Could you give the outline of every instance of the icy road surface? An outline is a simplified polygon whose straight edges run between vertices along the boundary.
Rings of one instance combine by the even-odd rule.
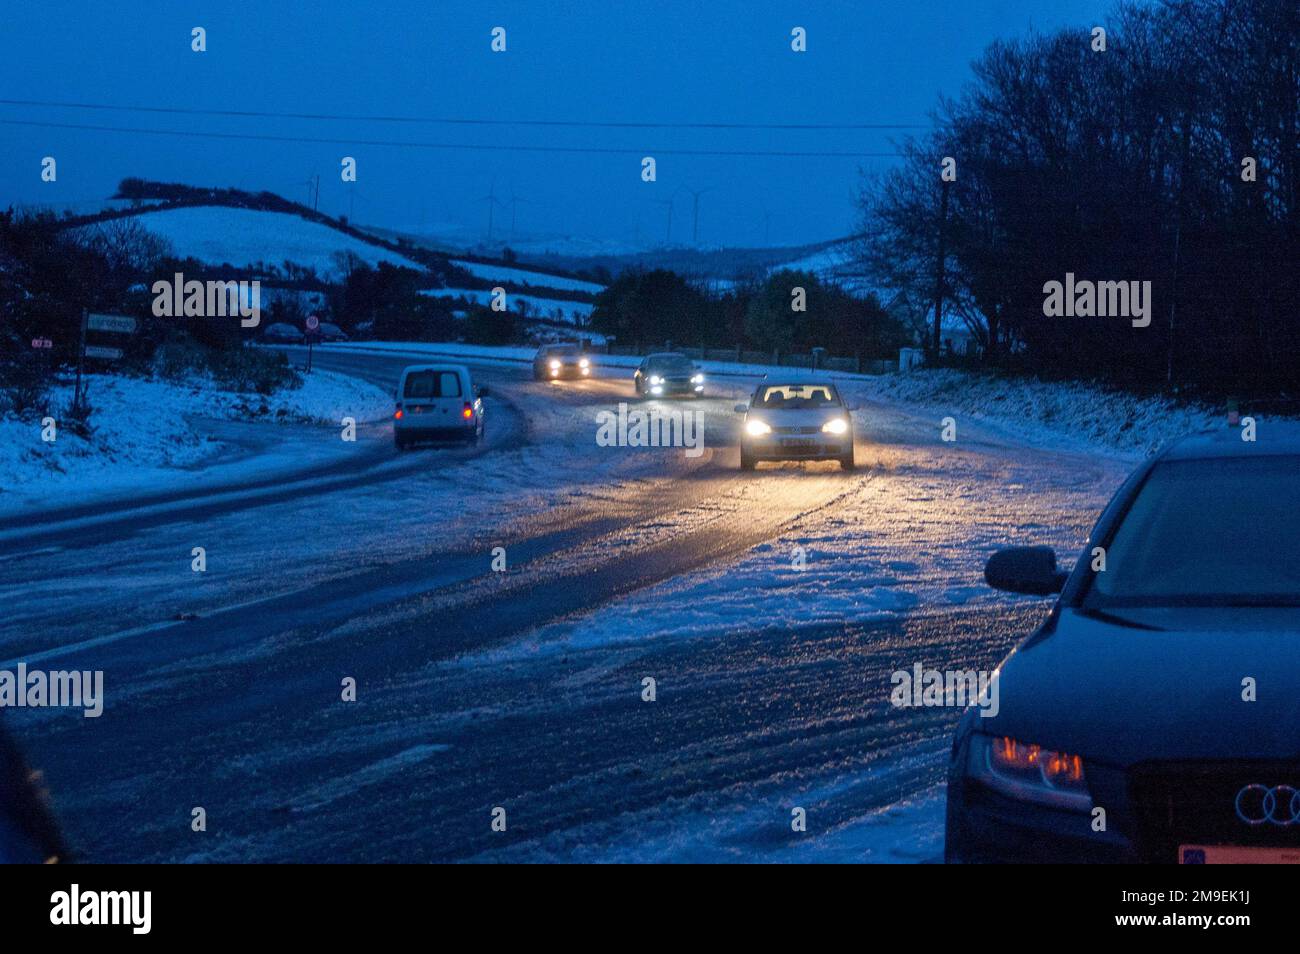
[[[943,769],[956,709],[894,709],[887,699],[896,668],[989,668],[1046,613],[1047,602],[997,596],[982,585],[982,560],[998,545],[1047,542],[1072,561],[1094,517],[1131,465],[1107,457],[1027,447],[1013,435],[958,418],[958,441],[941,442],[939,421],[896,404],[866,403],[856,414],[859,471],[843,475],[834,464],[763,466],[753,474],[738,471],[734,404],[751,382],[729,378],[683,409],[704,414],[708,450],[695,460],[672,448],[599,448],[596,413],[633,399],[630,378],[535,384],[523,368],[476,367],[476,380],[490,386],[486,443],[477,449],[388,450],[382,431],[356,443],[356,460],[229,486],[0,521],[0,668],[104,669],[105,714],[85,720],[78,710],[8,710],[4,718],[44,777],[78,857],[98,861],[752,860],[927,861],[942,857]],[[390,388],[407,357],[323,349],[317,364]],[[807,833],[790,830],[793,807],[807,810]],[[206,809],[207,832],[190,831],[192,808]],[[207,572],[191,571],[191,551],[205,547]],[[493,548],[504,547],[508,571],[491,572]],[[340,701],[344,679],[356,679],[357,702]],[[655,679],[657,701],[642,701],[644,679]],[[496,807],[506,809],[506,831],[490,827]]]

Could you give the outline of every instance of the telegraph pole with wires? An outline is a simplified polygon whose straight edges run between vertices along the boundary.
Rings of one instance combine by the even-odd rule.
[[[946,245],[946,223],[948,214],[950,182],[947,178],[941,176],[941,193],[938,229],[936,264],[936,278],[934,296],[934,313],[931,349],[933,360],[937,360],[941,352],[941,325],[946,276],[945,275]]]

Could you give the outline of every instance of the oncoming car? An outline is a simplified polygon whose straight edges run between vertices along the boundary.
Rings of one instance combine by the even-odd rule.
[[[660,353],[647,356],[634,373],[634,388],[639,397],[700,396],[704,389],[704,376],[690,359],[679,353]]]
[[[552,380],[566,378],[589,378],[591,371],[590,359],[577,344],[569,343],[543,345],[538,351],[533,362],[533,372],[534,380]]]
[[[1236,429],[1184,439],[1135,471],[1103,512],[1071,573],[1057,571],[1055,553],[1048,547],[1021,547],[995,552],[986,565],[986,580],[995,588],[1034,595],[1061,594],[1046,621],[1002,662],[987,706],[967,709],[958,727],[949,768],[945,853],[949,862],[1300,863],[1300,506],[1300,432],[1276,425],[1251,444]]]
[[[399,380],[394,417],[394,439],[397,449],[402,450],[419,441],[458,441],[475,442],[482,438],[484,431],[484,418],[482,398],[488,394],[487,389],[473,386],[467,367],[455,365],[418,365],[405,368]]]
[[[748,405],[738,404],[734,410],[745,415],[742,426],[740,462],[742,469],[753,469],[760,460],[837,460],[843,469],[850,470],[854,467],[854,434],[850,407],[845,404],[834,385],[828,382],[778,383],[763,382],[757,387]]]

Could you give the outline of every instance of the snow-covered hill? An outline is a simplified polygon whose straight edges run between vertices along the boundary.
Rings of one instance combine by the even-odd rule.
[[[334,228],[287,213],[220,206],[199,206],[142,212],[134,218],[145,228],[169,242],[177,255],[194,257],[208,264],[247,267],[259,262],[271,265],[281,265],[286,261],[315,269],[322,277],[338,272],[337,254],[349,252],[373,266],[383,261],[424,271],[425,265],[379,246],[355,238]]]
[[[466,270],[478,278],[535,287],[542,287],[564,291],[576,291],[596,294],[604,287],[595,283],[492,263],[484,263],[453,259],[452,263]]]
[[[566,323],[580,323],[589,317],[594,307],[591,303],[513,293],[507,295],[508,308],[513,312],[517,312],[520,301],[526,304],[528,317]],[[493,297],[491,290],[446,288],[424,290],[420,294],[437,298],[463,298],[468,301],[490,307]]]

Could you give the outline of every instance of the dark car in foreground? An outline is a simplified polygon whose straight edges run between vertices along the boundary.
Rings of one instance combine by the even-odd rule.
[[[1104,511],[1072,573],[1058,572],[1051,549],[1033,546],[1000,551],[987,561],[986,578],[995,588],[1038,595],[1061,593],[1046,622],[1002,661],[987,718],[973,705],[963,715],[952,750],[948,789],[946,855],[949,861],[1227,863],[1300,861],[1300,432],[1274,426],[1247,443],[1237,428],[1185,439],[1136,470]]]

